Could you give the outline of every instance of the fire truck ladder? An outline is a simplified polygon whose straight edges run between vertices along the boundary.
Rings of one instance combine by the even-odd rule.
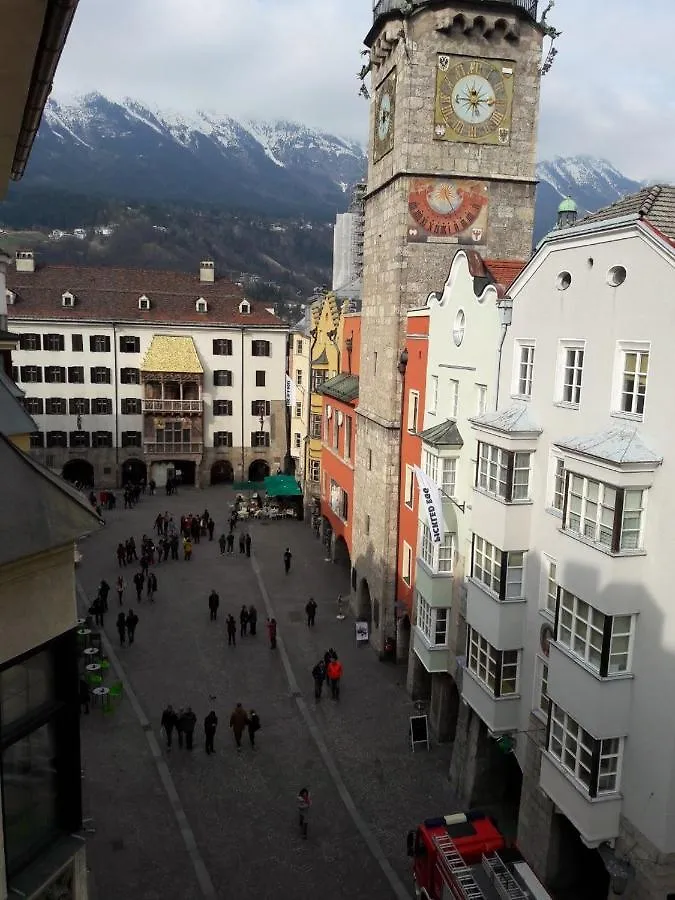
[[[483,855],[482,861],[483,867],[491,882],[502,900],[528,900],[528,896],[521,888],[507,867],[496,852]]]
[[[464,900],[486,900],[485,896],[474,878],[471,868],[467,866],[464,860],[449,835],[434,836],[434,843],[445,862],[457,887],[461,890]]]

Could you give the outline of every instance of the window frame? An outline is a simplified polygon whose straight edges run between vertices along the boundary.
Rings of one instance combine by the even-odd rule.
[[[49,397],[45,399],[45,415],[50,415],[61,416],[68,415],[68,409],[67,398],[63,397]],[[53,406],[58,404],[59,410],[57,411],[53,411]]]
[[[450,378],[449,381],[449,402],[448,406],[449,412],[449,417],[456,420],[458,416],[460,384],[459,379]]]
[[[517,602],[524,600],[524,593],[527,559],[527,551],[504,551],[474,532],[472,536],[471,563],[471,580],[501,602]],[[514,580],[513,574],[519,572],[519,580]],[[519,591],[514,591],[513,585],[518,585]]]
[[[419,413],[419,406],[420,396],[419,391],[410,389],[408,392],[407,425],[407,432],[416,433]]]
[[[294,406],[294,417],[297,418],[302,419],[303,409],[303,404],[301,400],[299,401],[295,401]]]
[[[466,647],[466,666],[468,670],[491,695],[496,699],[506,698],[511,699],[519,696],[521,668],[521,651],[517,649],[499,650],[489,643],[483,635],[471,626],[467,626]],[[513,689],[507,689],[511,684]]]
[[[255,387],[266,387],[266,374],[265,370],[255,370]]]
[[[547,658],[539,654],[535,655],[535,664],[532,705],[532,710],[538,717],[547,721],[552,701],[548,694],[548,662]]]
[[[142,415],[142,402],[141,398],[129,397],[121,398],[120,405],[120,415]],[[129,409],[129,404],[133,404],[134,409]]]
[[[549,480],[549,509],[557,513],[562,514],[564,508],[565,502],[566,471],[564,457],[563,457],[552,452]]]
[[[478,490],[496,499],[508,504],[531,503],[530,490],[533,451],[506,450],[496,445],[478,440],[474,486]],[[518,489],[524,489],[526,496],[515,496]],[[518,472],[527,474],[524,479],[518,480]],[[527,465],[522,464],[523,458],[527,458]]]
[[[477,383],[475,384],[477,395],[476,412],[477,416],[484,415],[487,410],[487,406],[488,386],[485,384]]]
[[[72,333],[71,336],[71,352],[84,352],[83,334],[79,333]]]
[[[310,438],[320,440],[322,436],[323,417],[321,413],[311,412],[310,427]]]
[[[128,385],[140,385],[140,369],[135,367],[122,367],[120,370],[120,383]]]
[[[222,431],[218,430],[213,432],[213,444],[214,448],[229,448],[233,447],[233,432],[229,431]]]
[[[548,754],[564,772],[570,776],[576,785],[592,798],[618,793],[620,789],[624,744],[624,737],[597,739],[561,707],[552,701],[547,734],[546,750]],[[616,758],[616,766],[612,772],[603,771],[603,760]],[[614,779],[611,787],[600,789],[601,780],[609,777]],[[588,774],[582,778],[582,772]]]
[[[255,357],[271,357],[271,341],[264,339],[257,338],[252,340],[251,345],[251,355]]]
[[[407,508],[412,510],[414,507],[414,470],[412,466],[406,463],[405,467],[404,490],[404,504]]]
[[[310,457],[309,462],[309,480],[313,483],[320,483],[321,474],[321,470],[320,459]]]
[[[27,396],[23,398],[23,406],[27,413],[31,416],[44,415],[44,398],[40,397],[29,397]]]
[[[415,618],[416,626],[423,636],[430,648],[437,649],[447,648],[449,643],[450,607],[437,607],[430,605],[420,592],[416,590],[415,609]],[[438,640],[439,635],[442,635],[442,640]],[[439,629],[439,620],[442,624]]]
[[[233,374],[232,370],[213,369],[213,387],[233,387]]]
[[[627,614],[613,616],[607,615],[559,585],[555,618],[555,640],[557,644],[601,678],[605,679],[632,675],[632,663],[636,629],[636,616]],[[621,657],[625,659],[625,668],[612,667],[612,658]],[[615,634],[614,627],[619,620],[624,627],[622,631]],[[595,635],[595,644],[591,639],[591,635]]]
[[[55,333],[47,333],[43,335],[43,350],[47,352],[61,352],[65,350],[65,337],[63,334]],[[48,343],[55,344],[57,346],[48,346]]]
[[[111,384],[111,368],[104,366],[92,366],[90,369],[90,382],[93,384]]]
[[[31,364],[27,365],[19,366],[20,376],[21,383],[30,384],[43,383],[43,368],[40,366]]]
[[[129,335],[120,335],[119,340],[119,353],[140,353],[140,337]],[[131,347],[129,345],[131,341]]]
[[[303,387],[303,373],[302,369],[296,369],[295,378],[295,383],[297,387]]]
[[[441,481],[440,486],[442,495],[449,498],[454,498],[456,494],[458,459],[457,457],[440,457],[441,477]],[[452,469],[452,479],[446,479],[446,468]]]
[[[76,429],[68,432],[68,447],[72,449],[91,449],[91,436],[90,432],[82,429]]]
[[[212,413],[214,417],[218,417],[233,416],[233,401],[230,399],[213,399]]]
[[[91,405],[92,415],[98,415],[103,416],[108,415],[112,415],[113,411],[111,398],[103,397],[97,397],[91,399]]]
[[[412,561],[413,551],[411,546],[404,539],[403,544],[401,575],[402,579],[405,584],[410,587],[412,583]]]
[[[68,447],[68,433],[63,430],[54,429],[46,431],[46,448],[51,449],[61,448],[63,449]],[[58,436],[58,440],[56,440],[56,436]]]
[[[233,356],[233,342],[231,339],[223,338],[214,338],[212,344],[212,355],[217,356]]]
[[[575,409],[579,408],[583,387],[584,366],[586,361],[586,348],[584,340],[563,340],[559,342],[556,402],[566,407]]]
[[[251,432],[251,442],[250,447],[258,449],[270,448],[270,433],[271,432],[259,429]]]
[[[42,335],[38,333],[27,332],[19,334],[19,350],[27,352],[37,352],[42,350]]]
[[[513,384],[513,395],[521,399],[529,400],[532,396],[536,343],[531,340],[518,340],[515,345],[518,351],[517,357],[515,360]]]
[[[565,496],[562,528],[565,533],[603,551],[616,555],[644,552],[645,523],[648,501],[648,487],[620,487],[585,476],[568,469],[566,473]],[[638,527],[627,528],[626,519],[638,514]],[[626,502],[633,495],[639,495],[639,507],[628,506]],[[635,534],[635,546],[629,546],[625,539],[625,534]],[[593,491],[589,494],[589,485],[597,486],[597,499],[593,499]],[[610,506],[607,498],[608,490],[615,495]],[[572,527],[571,520],[579,519],[579,528]],[[595,506],[595,517],[586,514],[593,511]],[[580,494],[578,487],[578,481],[582,482]]]
[[[91,353],[107,353],[111,352],[111,341],[109,335],[94,334],[89,336],[89,345]]]
[[[98,449],[113,448],[113,431],[97,430],[91,433],[91,445],[92,449]]]
[[[122,448],[137,447],[143,447],[143,436],[141,431],[121,431],[121,444]]]
[[[612,406],[612,414],[624,418],[628,418],[635,421],[642,421],[644,417],[644,409],[649,378],[649,368],[651,352],[651,342],[622,341],[618,343],[615,382]],[[627,370],[627,360],[628,356],[636,356],[634,372]],[[642,358],[646,358],[646,370],[643,374],[639,369]],[[632,376],[633,382],[632,387],[627,390],[627,382]],[[640,391],[640,379],[644,379],[644,391]],[[630,396],[629,408],[626,408],[626,396]]]
[[[67,370],[65,366],[53,365],[46,365],[44,368],[44,382],[47,384],[67,384]]]
[[[439,377],[438,375],[430,375],[429,380],[429,389],[428,402],[426,411],[431,414],[436,414],[438,405]]]
[[[556,614],[558,598],[558,587],[557,576],[558,560],[545,553],[542,556],[544,564],[542,571],[542,578],[540,598],[540,611],[544,612],[554,619]]]

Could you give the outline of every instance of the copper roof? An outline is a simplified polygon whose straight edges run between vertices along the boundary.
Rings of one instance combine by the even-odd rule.
[[[55,319],[176,324],[286,327],[285,323],[258,302],[250,301],[250,314],[240,313],[238,307],[244,296],[242,289],[228,280],[219,278],[213,283],[201,282],[197,274],[137,269],[45,265],[36,267],[35,272],[17,272],[13,269],[8,270],[6,279],[8,288],[16,294],[15,303],[8,308],[8,319],[13,320],[32,320]],[[76,299],[73,307],[63,308],[62,297],[63,292],[71,292]],[[143,294],[150,299],[150,310],[139,310],[138,301]],[[207,301],[208,312],[196,312],[196,301],[202,297]]]
[[[204,374],[192,336],[154,335],[141,366],[141,371],[150,372],[164,372],[175,373]]]

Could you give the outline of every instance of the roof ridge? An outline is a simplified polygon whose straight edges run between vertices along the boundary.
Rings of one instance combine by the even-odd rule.
[[[657,184],[650,187],[644,202],[638,211],[639,217],[647,216],[653,207],[654,204],[657,200],[662,192],[662,186]]]

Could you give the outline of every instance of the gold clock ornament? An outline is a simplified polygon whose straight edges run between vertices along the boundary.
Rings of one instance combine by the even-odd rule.
[[[373,140],[373,162],[377,162],[393,149],[394,139],[396,89],[396,74],[393,70],[382,83],[376,92],[375,101],[375,116]]]
[[[437,58],[436,85],[434,119],[434,138],[438,140],[481,144],[510,145],[514,78],[514,62],[505,60],[485,59],[445,54],[439,54]]]

